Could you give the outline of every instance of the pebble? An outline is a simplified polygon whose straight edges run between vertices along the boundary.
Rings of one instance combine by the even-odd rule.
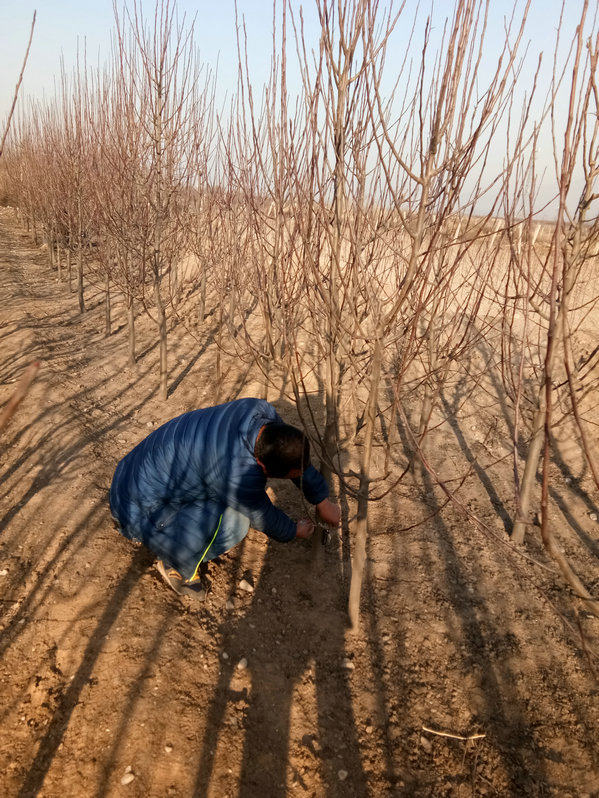
[[[229,658],[229,657],[228,653],[224,652],[222,652],[222,656],[221,654],[223,660],[228,660]]]
[[[146,423],[146,427],[151,428],[154,426],[153,422],[150,421]]]
[[[338,771],[338,777],[340,781],[344,781],[347,777],[349,773],[345,770],[342,769]]]
[[[342,668],[343,668],[347,670],[353,670],[355,669],[355,665],[350,659],[346,658],[342,661]]]
[[[420,738],[420,744],[424,751],[430,753],[432,749],[432,746],[430,742],[426,737],[422,736]]]
[[[125,786],[129,784],[135,779],[135,775],[131,772],[127,772],[121,779],[121,785]]]
[[[164,749],[167,754],[170,754],[173,750],[173,746],[169,744],[165,745]]]
[[[230,599],[229,598],[226,602],[225,607],[227,610],[231,610],[235,608],[234,602]]]
[[[243,670],[247,668],[248,663],[246,658],[243,658],[238,662],[237,667],[239,670]]]
[[[246,580],[242,579],[239,584],[239,589],[240,589],[249,593],[251,593],[254,591],[254,587]]]
[[[365,729],[365,730],[368,735],[372,734],[373,730],[373,726],[371,725],[367,725]]]
[[[598,517],[596,513],[590,513],[589,516],[590,520],[595,521],[599,520],[598,519]]]
[[[7,569],[3,569],[1,570],[0,571],[0,576],[6,576],[8,574],[8,570]]]

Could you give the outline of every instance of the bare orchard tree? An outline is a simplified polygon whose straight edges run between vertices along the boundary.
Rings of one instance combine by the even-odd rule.
[[[153,306],[151,310],[144,293],[143,304],[157,325],[160,345],[160,397],[166,400],[168,387],[167,344],[167,311],[170,303],[179,290],[178,265],[184,250],[185,238],[179,203],[186,202],[189,196],[197,96],[195,88],[199,83],[200,72],[193,40],[193,27],[177,17],[174,0],[157,0],[153,19],[149,23],[143,16],[141,5],[136,0],[120,14],[115,4],[118,62],[121,68],[114,80],[122,82],[127,100],[127,113],[131,115],[133,129],[138,137],[138,157],[147,170],[145,184],[141,187],[142,201],[147,215],[150,238],[141,242],[136,254],[140,256],[143,274],[142,285],[148,282]]]
[[[566,70],[571,71],[570,85],[561,89],[568,94],[568,116],[562,135],[558,138],[556,123],[553,119],[557,208],[555,222],[540,224],[534,220],[533,212],[539,178],[535,171],[536,153],[532,152],[527,163],[520,168],[528,173],[529,192],[520,196],[515,190],[510,201],[506,204],[511,266],[504,297],[504,307],[509,317],[505,323],[507,348],[517,332],[520,345],[505,358],[508,394],[514,403],[516,447],[519,443],[517,429],[522,418],[530,420],[530,436],[521,479],[516,466],[517,512],[513,534],[514,541],[520,543],[524,540],[539,461],[553,424],[565,413],[572,413],[583,441],[590,442],[584,417],[577,411],[592,389],[584,357],[576,367],[573,346],[578,329],[597,305],[599,294],[595,287],[594,267],[597,241],[597,215],[594,209],[598,194],[597,105],[597,22],[586,23],[589,4],[585,3],[566,63],[554,66],[554,86],[551,99],[552,108]],[[583,447],[595,480],[599,476],[590,445]],[[518,366],[510,368],[510,361]]]
[[[557,204],[555,222],[538,224],[533,215],[537,189],[536,152],[521,169],[529,174],[530,192],[519,196],[516,190],[507,204],[507,229],[513,231],[509,239],[511,267],[504,294],[505,317],[504,333],[506,390],[514,408],[514,453],[517,510],[512,540],[522,544],[530,515],[538,469],[542,466],[541,509],[541,540],[576,593],[596,615],[599,608],[554,539],[548,516],[550,471],[556,426],[571,418],[580,442],[580,452],[599,490],[599,467],[591,430],[597,410],[596,394],[599,381],[592,367],[593,350],[592,343],[584,354],[585,330],[599,306],[596,267],[599,238],[597,203],[599,196],[599,97],[597,86],[599,39],[596,16],[589,17],[586,1],[567,56],[561,68],[555,58],[551,108],[563,92],[567,99],[568,114],[560,134],[557,120],[552,116]],[[530,436],[525,446],[524,471],[519,475],[518,456],[521,422],[528,422]],[[516,208],[522,211],[516,224]]]
[[[136,305],[140,307],[144,297],[145,257],[151,246],[152,233],[150,208],[147,198],[148,166],[144,159],[146,145],[134,109],[135,97],[132,86],[121,77],[126,66],[118,49],[113,55],[113,60],[97,83],[95,103],[97,109],[91,120],[96,144],[92,171],[91,196],[94,216],[102,232],[101,245],[103,252],[100,269],[122,293],[126,312],[128,336],[128,363],[132,368],[136,362]]]
[[[323,454],[323,461],[341,480],[345,491],[357,500],[350,595],[350,618],[357,626],[368,529],[369,503],[387,494],[401,476],[392,465],[398,445],[395,422],[398,407],[414,405],[414,378],[423,386],[417,425],[424,436],[435,397],[461,357],[474,343],[485,282],[492,266],[480,257],[493,251],[472,244],[488,220],[473,216],[473,210],[486,192],[494,209],[503,179],[485,174],[484,165],[509,101],[518,72],[517,55],[525,18],[514,19],[499,47],[496,70],[483,88],[477,67],[487,40],[484,2],[458,2],[436,53],[429,52],[431,20],[427,19],[418,72],[401,74],[403,94],[383,97],[383,59],[397,18],[367,0],[357,0],[338,8],[334,2],[320,2],[321,41],[318,59],[303,57],[305,123],[310,134],[290,136],[287,164],[293,164],[292,212],[287,215],[287,235],[306,286],[303,318],[298,325],[296,313],[285,329],[289,347],[288,365],[299,398],[308,409],[303,420]],[[320,435],[312,382],[325,362],[323,378],[326,412],[324,435]],[[343,439],[338,423],[341,417],[354,431],[350,439]],[[441,343],[453,364],[452,370],[439,363]],[[387,385],[392,384],[393,399],[387,400]],[[306,52],[300,36],[298,52]],[[292,234],[297,225],[301,231],[299,238]]]

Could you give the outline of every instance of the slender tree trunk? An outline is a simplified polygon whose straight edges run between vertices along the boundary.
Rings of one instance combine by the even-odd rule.
[[[156,79],[155,113],[153,122],[154,140],[154,160],[156,171],[156,178],[154,200],[155,204],[154,247],[152,268],[153,272],[153,284],[158,326],[160,353],[160,384],[159,395],[162,400],[166,400],[168,396],[167,332],[166,314],[160,288],[161,281],[163,274],[163,254],[162,241],[164,217],[162,184],[163,178],[163,111],[163,95],[162,72],[159,72]]]
[[[83,232],[81,200],[81,197],[79,193],[78,200],[78,222],[77,245],[77,294],[80,313],[84,313],[85,309],[83,289],[83,243],[82,245]]]
[[[546,409],[547,386],[545,380],[539,389],[536,409],[533,417],[532,434],[527,453],[525,465],[520,487],[519,504],[511,538],[516,543],[523,543],[529,515],[531,497],[535,485],[541,452],[544,440],[544,428]],[[574,269],[570,269],[566,275],[564,289],[565,296],[553,321],[553,327],[548,332],[548,340],[554,341],[545,365],[551,374],[555,361],[555,356],[568,298],[573,287],[574,279]]]
[[[54,265],[53,258],[53,248],[51,236],[48,231],[45,235],[45,242],[47,249],[49,264],[53,270]]]
[[[545,397],[544,385],[539,392],[538,406],[533,416],[532,437],[529,444],[520,490],[519,512],[514,523],[511,537],[512,541],[519,544],[523,543],[528,519],[531,496],[536,480],[539,461],[544,439]]]
[[[62,269],[61,252],[61,248],[59,243],[57,241],[56,249],[57,267],[58,271],[57,278],[59,283],[62,282]]]
[[[345,178],[345,144],[346,140],[345,119],[345,111],[348,83],[348,75],[345,69],[341,74],[338,89],[334,131],[335,167],[334,171],[333,230],[332,250],[330,258],[328,315],[326,336],[328,349],[326,364],[325,421],[323,437],[323,458],[321,462],[321,471],[326,481],[330,481],[332,471],[330,463],[335,456],[338,437],[338,413],[341,369],[338,361],[337,344],[337,329],[339,322],[338,278],[342,253],[343,240],[342,229],[346,215]]]
[[[325,423],[323,435],[323,455],[320,465],[321,472],[325,480],[329,483],[332,475],[332,469],[330,464],[333,460],[336,452],[338,436],[338,416],[339,368],[336,358],[333,342],[329,340],[329,355],[326,362],[325,411]]]
[[[268,402],[269,380],[268,374],[269,368],[268,369],[267,355],[262,359],[266,362],[263,363],[262,392],[261,393],[261,398]]]
[[[79,309],[80,313],[84,313],[85,309],[83,287],[83,251],[80,239],[77,245],[77,293]]]
[[[215,399],[216,404],[220,403],[222,396],[222,388],[223,378],[222,369],[221,348],[223,324],[223,302],[219,302],[219,310],[217,340],[216,352],[215,369],[216,386]]]
[[[133,298],[131,294],[128,294],[126,299],[127,303],[128,335],[129,364],[132,368],[136,363],[136,350],[135,321]]]
[[[236,295],[235,286],[232,282],[230,290],[229,302],[228,319],[228,323],[231,336],[235,337],[236,334],[235,321]]]
[[[427,432],[431,416],[434,406],[434,374],[437,364],[437,357],[435,341],[435,336],[434,319],[431,319],[427,333],[427,343],[429,359],[429,365],[430,373],[425,384],[425,390],[421,408],[418,432],[418,437],[421,447],[425,448],[426,444],[423,439]]]
[[[200,324],[203,324],[206,316],[206,304],[207,282],[207,273],[206,266],[202,263],[200,281],[200,295],[198,309],[198,319]]]
[[[55,239],[55,232],[53,228],[50,229],[49,239],[50,261],[52,269],[56,269],[56,262]]]
[[[354,547],[354,553],[352,559],[352,571],[349,600],[349,612],[352,628],[357,629],[359,622],[360,599],[366,560],[366,548],[368,532],[368,515],[370,480],[370,468],[378,403],[378,394],[382,368],[382,343],[378,338],[374,348],[371,375],[370,392],[366,409],[366,422],[360,468],[360,480],[358,494],[357,519],[355,524]]]
[[[110,283],[110,278],[108,274],[106,274],[105,291],[105,337],[110,336],[111,332],[111,306]]]
[[[165,310],[160,290],[160,285],[158,275],[154,271],[154,297],[157,315],[160,350],[160,398],[165,401],[168,396],[168,378],[167,355],[167,327]]]
[[[73,289],[72,284],[72,255],[71,250],[69,245],[66,251],[66,263],[68,279],[68,285],[69,291],[71,294]]]
[[[175,260],[172,264],[170,272],[171,300],[174,305],[176,305],[178,296],[179,288],[179,269],[178,264]]]

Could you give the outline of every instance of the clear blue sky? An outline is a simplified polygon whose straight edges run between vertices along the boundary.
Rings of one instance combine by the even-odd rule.
[[[28,66],[23,85],[25,93],[37,96],[53,91],[53,76],[59,73],[59,59],[62,50],[67,66],[74,63],[78,40],[86,42],[88,61],[94,63],[99,55],[102,62],[109,51],[110,33],[113,27],[113,0],[0,0],[0,28],[2,40],[2,49],[0,57],[0,120],[4,117],[10,106],[27,39],[33,11],[37,9],[36,29]],[[178,0],[176,7],[190,18],[196,17],[196,40],[203,60],[214,65],[219,61],[219,73],[223,87],[229,89],[234,86],[237,69],[234,0]],[[272,4],[269,0],[238,0],[239,13],[245,16],[248,32],[248,43],[253,67],[259,72],[267,69],[271,45]],[[310,2],[308,34],[313,31],[317,41],[316,17]],[[146,0],[143,4],[145,9],[153,8],[153,0]]]
[[[2,42],[0,61],[0,120],[4,116],[10,104],[26,41],[33,10],[37,8],[37,25],[24,85],[26,92],[38,96],[53,89],[53,76],[59,71],[59,58],[62,51],[68,65],[74,62],[77,40],[86,41],[88,58],[93,63],[100,53],[101,60],[106,55],[113,22],[112,0],[0,0],[0,27]],[[234,0],[178,0],[178,8],[191,16],[197,15],[196,38],[204,60],[214,64],[219,57],[221,81],[228,88],[233,84],[236,67],[234,11]],[[245,16],[248,28],[248,41],[252,66],[257,72],[266,67],[270,51],[272,4],[269,0],[238,0],[239,11]],[[561,4],[558,0],[533,0],[528,30],[532,51],[546,48],[550,57]],[[493,0],[491,30],[496,29],[500,39],[502,19],[511,10],[511,3],[506,0]],[[303,2],[308,39],[317,42],[318,29],[314,1]],[[572,31],[583,0],[567,0],[565,14],[568,28]],[[452,11],[453,1],[442,0],[434,6],[439,19]],[[411,13],[404,14],[405,22],[396,33],[396,42],[402,41]],[[390,70],[393,65],[393,51],[388,60]],[[144,7],[149,8],[154,4],[146,0]],[[399,59],[401,47],[396,47]],[[408,7],[416,4],[409,0]]]
[[[33,10],[37,8],[37,23],[21,99],[27,95],[37,97],[53,92],[53,81],[59,70],[59,59],[62,51],[68,68],[74,63],[78,40],[86,43],[88,62],[103,62],[109,50],[110,32],[113,26],[112,0],[0,0],[0,26],[2,41],[0,60],[0,121],[5,117],[11,102],[26,43]],[[196,40],[204,61],[216,66],[218,58],[221,93],[234,88],[237,63],[236,58],[234,0],[178,0],[179,11],[196,18]],[[258,86],[267,73],[271,47],[272,0],[238,0],[239,13],[244,15],[247,24],[250,65],[254,81]],[[561,6],[560,0],[533,0],[525,39],[529,42],[528,70],[523,73],[523,83],[528,81],[534,68],[540,49],[545,51],[546,68],[550,65]],[[407,9],[394,35],[387,59],[388,76],[393,75],[394,63],[399,64],[416,1],[408,0]],[[489,50],[496,58],[498,45],[503,37],[503,18],[511,13],[512,4],[506,0],[491,0]],[[318,24],[313,0],[303,2],[307,42],[318,45]],[[565,32],[571,37],[579,17],[582,0],[566,0],[565,19]],[[442,18],[451,13],[454,5],[453,0],[440,0],[434,6],[437,22],[433,35],[441,32]],[[153,0],[144,0],[145,10],[153,8]],[[543,148],[548,158],[551,144],[546,142]],[[420,13],[423,18],[428,6],[423,2]]]

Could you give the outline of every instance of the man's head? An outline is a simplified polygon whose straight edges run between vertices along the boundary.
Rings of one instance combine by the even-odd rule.
[[[263,427],[257,439],[254,450],[254,456],[265,472],[267,476],[283,478],[290,477],[299,477],[310,463],[310,444],[304,433],[293,426],[280,422],[270,422]]]

